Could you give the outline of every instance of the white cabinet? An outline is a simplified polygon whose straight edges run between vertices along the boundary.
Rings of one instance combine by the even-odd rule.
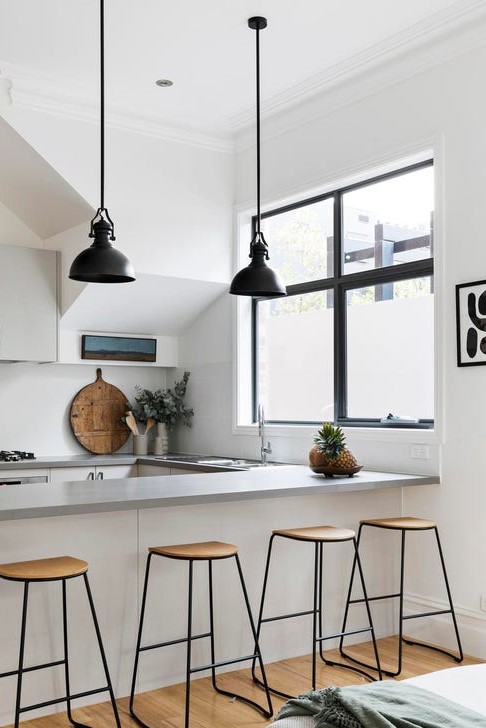
[[[182,468],[169,467],[165,465],[158,465],[138,464],[138,476],[141,477],[149,476],[153,477],[173,475],[192,474],[197,473],[201,474],[201,471]]]
[[[94,479],[94,474],[95,468],[91,467],[57,467],[52,469],[51,467],[50,480],[52,482],[77,481]]]
[[[35,361],[56,361],[57,356],[58,313],[57,292],[57,253],[53,251],[15,246],[0,246],[0,360]]]
[[[137,475],[137,464],[131,465],[117,465],[99,466],[95,468],[95,479],[112,479],[133,477]]]
[[[138,477],[153,476],[167,476],[171,474],[170,468],[163,465],[158,465],[138,464]]]
[[[51,482],[77,481],[84,480],[96,480],[134,477],[137,473],[137,467],[134,463],[133,465],[123,465],[91,466],[59,467],[51,468]]]

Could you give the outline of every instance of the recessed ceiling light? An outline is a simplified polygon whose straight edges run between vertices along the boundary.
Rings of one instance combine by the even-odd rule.
[[[156,85],[162,87],[169,87],[173,85],[173,81],[166,79],[160,79],[156,80]]]

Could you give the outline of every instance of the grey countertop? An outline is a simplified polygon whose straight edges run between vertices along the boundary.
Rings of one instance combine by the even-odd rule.
[[[25,485],[19,486],[11,485],[0,488],[0,520],[8,520],[88,513],[200,504],[225,501],[364,491],[374,489],[418,485],[439,484],[439,477],[367,471],[362,471],[352,478],[344,477],[326,479],[313,473],[305,465],[290,465],[241,471],[187,474],[156,477],[137,477],[118,479]],[[128,456],[127,463],[136,462],[134,456]],[[77,460],[76,464],[82,464],[83,460]],[[112,456],[109,463],[114,465]]]

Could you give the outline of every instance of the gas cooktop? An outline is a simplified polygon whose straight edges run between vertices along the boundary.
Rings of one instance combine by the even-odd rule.
[[[7,462],[17,462],[23,460],[34,460],[35,456],[33,452],[18,451],[16,450],[12,451],[0,450],[0,461]]]

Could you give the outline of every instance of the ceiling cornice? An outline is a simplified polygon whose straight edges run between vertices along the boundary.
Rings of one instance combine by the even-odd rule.
[[[100,120],[99,103],[85,88],[60,83],[59,79],[47,74],[42,74],[32,69],[14,64],[0,59],[0,79],[8,84],[10,99],[12,106],[51,114],[80,121],[99,124]],[[128,107],[107,109],[106,120],[111,127],[126,131],[138,133],[165,141],[182,143],[230,154],[234,150],[229,132],[227,136],[212,135],[186,127],[169,125],[157,116],[143,116],[136,114]]]
[[[312,98],[326,93],[333,88],[380,66],[384,67],[398,57],[415,49],[438,40],[449,34],[457,31],[477,20],[486,18],[486,2],[482,0],[463,0],[444,10],[440,11],[373,46],[337,64],[293,87],[262,102],[262,115],[268,117],[282,112],[305,102]],[[254,110],[246,109],[233,116],[230,121],[234,133],[240,132],[254,122]],[[417,72],[417,64],[413,57],[408,57],[410,76]],[[433,64],[437,63],[437,59],[433,58]],[[421,60],[421,70],[423,67],[423,60]]]
[[[323,115],[322,99],[326,99],[326,113],[393,82],[391,68],[396,68],[395,83],[470,49],[481,42],[475,23],[486,20],[486,2],[482,0],[460,0],[448,8],[432,15],[358,54],[264,101],[262,105],[262,117],[278,125],[269,135],[285,131],[285,111],[289,129],[314,116]],[[0,80],[7,89],[13,106],[39,111],[91,123],[99,123],[98,102],[86,88],[69,86],[56,77],[0,60]],[[230,154],[248,143],[243,141],[247,131],[254,123],[254,108],[246,109],[230,118],[227,133],[210,134],[203,130],[197,130],[182,122],[176,126],[157,115],[143,116],[136,114],[127,106],[119,106],[107,111],[107,123],[112,127],[166,141],[182,143]],[[475,39],[465,46],[463,34],[471,28]],[[353,80],[365,78],[368,73],[370,81],[357,90]],[[349,88],[348,94],[341,92],[347,83]],[[486,39],[483,26],[483,44]]]
[[[424,73],[466,54],[486,46],[486,4],[481,0],[481,12],[469,17],[470,22],[465,22],[454,28],[454,32],[440,34],[432,40],[426,39],[415,45],[413,55],[407,47],[401,52],[379,63],[363,67],[347,77],[342,77],[340,81],[293,104],[287,104],[284,108],[263,114],[264,123],[262,133],[264,140],[269,141],[285,135],[293,130],[330,115],[337,111],[406,81],[420,73]],[[255,146],[254,130],[246,124],[234,130],[235,152],[242,152]]]

